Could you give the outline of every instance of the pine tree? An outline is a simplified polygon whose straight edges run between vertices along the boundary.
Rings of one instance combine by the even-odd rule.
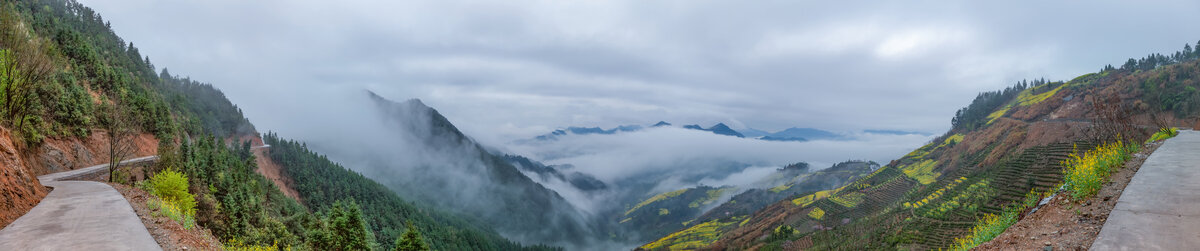
[[[393,251],[426,251],[430,250],[428,246],[424,241],[420,233],[414,226],[411,221],[406,223],[407,227],[407,231],[397,240]]]
[[[312,241],[314,248],[322,250],[369,250],[371,242],[370,233],[367,232],[365,223],[362,218],[361,210],[357,204],[352,200],[336,201],[323,220],[320,227],[308,233],[309,237]]]

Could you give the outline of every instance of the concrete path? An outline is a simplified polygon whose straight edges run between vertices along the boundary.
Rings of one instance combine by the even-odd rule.
[[[107,164],[40,176],[39,181],[44,185],[54,188],[36,207],[0,231],[0,250],[162,250],[155,241],[127,201],[118,191],[104,183],[89,181],[65,181],[70,178],[84,176],[106,171]],[[156,156],[128,160],[124,163],[152,161]]]
[[[1147,159],[1120,196],[1118,202],[1090,249],[1094,250],[1200,250],[1200,131],[1181,131],[1178,136],[1168,140]]]

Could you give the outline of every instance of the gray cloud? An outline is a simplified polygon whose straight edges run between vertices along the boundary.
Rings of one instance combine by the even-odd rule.
[[[800,142],[767,141],[718,135],[707,132],[678,128],[662,127],[609,135],[573,135],[559,136],[555,141],[540,141],[504,145],[507,151],[542,160],[548,164],[570,164],[576,166],[573,170],[593,175],[603,181],[611,183],[630,178],[662,173],[691,174],[722,173],[710,170],[724,168],[721,164],[706,166],[696,163],[719,163],[729,162],[778,167],[805,160],[817,168],[823,168],[847,160],[871,160],[884,164],[931,140],[934,136],[863,134],[854,135],[852,140],[832,141],[823,140]],[[672,190],[683,187],[667,187]],[[667,177],[680,175],[661,175]]]
[[[1023,78],[1066,79],[1151,52],[1168,52],[1199,39],[1187,25],[1200,21],[1200,4],[1192,1],[1007,2],[971,3],[929,1],[861,4],[779,1],[751,3],[736,1],[513,1],[491,2],[463,1],[114,1],[84,0],[113,23],[115,30],[160,66],[218,85],[261,127],[287,132],[290,121],[271,119],[275,113],[304,114],[279,105],[280,99],[311,100],[321,97],[320,88],[370,88],[393,97],[418,97],[440,110],[471,134],[490,144],[526,137],[565,125],[607,126],[663,120],[692,123],[733,122],[766,129],[806,126],[832,130],[893,129],[935,132],[946,129],[952,111],[967,104],[977,92],[996,89]]]
[[[216,85],[261,129],[311,142],[329,152],[338,152],[352,169],[360,148],[398,148],[415,156],[436,155],[378,139],[405,137],[376,133],[387,130],[366,111],[365,88],[394,99],[419,98],[442,113],[467,134],[485,144],[553,163],[571,163],[579,171],[612,183],[700,162],[733,161],[757,165],[733,171],[731,175],[686,182],[679,176],[661,175],[652,191],[670,190],[702,183],[714,185],[740,184],[757,179],[779,165],[805,160],[820,168],[846,159],[867,159],[885,163],[929,140],[927,136],[856,135],[852,141],[766,142],[667,128],[607,136],[580,136],[541,146],[508,144],[566,126],[610,127],[623,124],[649,124],[661,120],[679,124],[725,124],[775,130],[796,126],[851,133],[864,129],[886,129],[937,133],[947,129],[953,111],[968,104],[978,92],[1002,88],[1024,78],[1068,79],[1153,52],[1171,52],[1200,39],[1191,25],[1200,22],[1200,3],[1193,1],[998,1],[992,2],[912,1],[885,3],[847,3],[836,1],[543,1],[521,0],[491,2],[452,0],[421,1],[223,0],[193,1],[129,0],[79,0],[102,14],[120,36],[133,43],[159,67]],[[587,213],[604,213],[602,202],[625,194],[585,194],[563,183],[544,182]],[[552,151],[574,151],[573,155],[548,158]]]

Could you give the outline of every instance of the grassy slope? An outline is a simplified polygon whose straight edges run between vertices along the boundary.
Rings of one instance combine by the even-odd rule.
[[[1195,104],[1200,101],[1195,91],[1200,64],[1191,59],[1180,63],[1145,69],[1117,69],[1082,76],[1066,83],[1052,83],[1025,90],[992,113],[984,127],[974,130],[954,130],[864,178],[827,194],[807,194],[794,197],[798,202],[782,201],[756,212],[736,227],[725,226],[714,231],[720,239],[707,247],[717,249],[735,249],[756,248],[767,250],[799,248],[831,249],[932,249],[950,246],[955,238],[965,235],[977,220],[987,215],[1002,213],[1004,207],[1023,200],[1031,191],[1046,191],[1062,183],[1061,162],[1070,152],[1092,147],[1085,132],[1093,115],[1088,112],[1089,100],[1106,100],[1111,97],[1132,110],[1143,123],[1149,122],[1148,113],[1162,112],[1180,117],[1195,117]],[[854,196],[856,201],[859,193],[866,196],[860,203],[843,203],[839,197]],[[791,226],[796,232],[779,234],[780,226]],[[658,243],[652,247],[667,248],[677,243]]]

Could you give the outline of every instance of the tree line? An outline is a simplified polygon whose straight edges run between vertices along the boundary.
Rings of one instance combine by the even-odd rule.
[[[526,246],[505,239],[478,220],[458,217],[430,208],[421,207],[406,201],[383,185],[360,174],[348,169],[309,149],[304,143],[283,139],[274,133],[268,133],[263,136],[264,143],[270,145],[269,158],[284,167],[283,174],[293,181],[291,187],[297,191],[308,207],[316,211],[322,211],[332,207],[341,200],[351,200],[361,206],[364,219],[372,233],[381,240],[395,240],[402,236],[409,224],[419,231],[422,236],[428,239],[430,248],[437,250],[556,250],[557,248],[542,245]],[[380,246],[386,249],[394,246],[394,243],[380,242]]]

